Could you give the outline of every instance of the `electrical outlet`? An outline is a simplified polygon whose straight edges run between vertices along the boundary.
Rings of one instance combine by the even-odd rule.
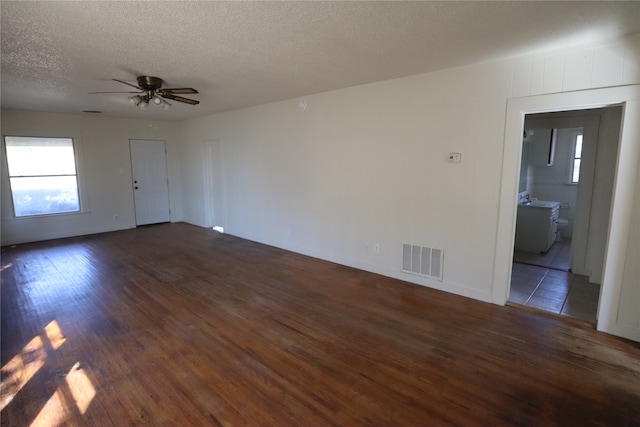
[[[371,244],[366,246],[366,251],[372,253],[380,253],[381,249],[381,245],[377,243],[373,244]]]

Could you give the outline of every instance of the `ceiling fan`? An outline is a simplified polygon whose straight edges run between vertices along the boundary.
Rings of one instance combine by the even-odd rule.
[[[157,107],[162,107],[166,110],[172,105],[166,101],[167,99],[185,103],[192,105],[198,105],[199,101],[179,96],[177,94],[196,94],[199,92],[192,88],[162,88],[163,81],[161,78],[149,76],[137,76],[137,86],[128,82],[116,79],[112,80],[135,88],[138,91],[120,92],[89,92],[89,94],[120,93],[125,93],[136,94],[129,97],[129,102],[145,110],[151,103]]]

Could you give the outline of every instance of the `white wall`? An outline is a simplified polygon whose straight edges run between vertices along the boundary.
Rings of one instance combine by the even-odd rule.
[[[299,110],[297,99],[189,121],[184,128],[187,158],[183,165],[196,164],[202,156],[203,140],[219,139],[223,145],[225,171],[227,223],[224,228],[232,234],[392,276],[399,277],[484,300],[490,300],[492,269],[492,247],[495,237],[498,194],[496,190],[500,180],[499,154],[504,126],[504,103],[509,91],[509,70],[493,63],[346,89],[307,97],[307,110]],[[445,250],[444,284],[400,273],[400,252],[402,241],[441,248]],[[201,226],[204,220],[198,197],[204,179],[195,168],[185,176],[185,188],[193,189],[185,199],[185,218]],[[448,152],[462,152],[463,160],[459,165],[446,162]],[[367,252],[367,245],[380,244],[381,253]]]
[[[135,217],[131,179],[131,167],[129,147],[129,139],[149,139],[166,140],[168,149],[168,169],[170,181],[170,199],[173,221],[182,220],[182,206],[176,133],[177,125],[170,122],[119,119],[81,115],[70,115],[2,110],[2,135],[73,137],[79,163],[78,171],[83,200],[83,213],[14,219],[4,154],[2,149],[1,206],[2,219],[1,240],[3,245],[102,232],[135,227]]]
[[[469,66],[308,96],[306,110],[299,109],[297,99],[186,121],[182,130],[186,146],[183,166],[200,164],[205,140],[221,140],[224,155],[225,229],[231,234],[478,299],[503,303],[495,294],[494,279],[501,193],[506,104],[509,97],[639,82],[637,60],[640,49],[640,36],[606,44],[552,53],[547,67],[547,56]],[[438,247],[444,249],[444,276],[443,283],[400,272],[402,242]],[[184,176],[185,219],[204,226],[202,170],[194,168]],[[462,164],[447,163],[448,152],[462,152]],[[577,87],[575,60],[583,67]],[[380,244],[380,254],[367,250],[372,244]],[[512,203],[515,209],[516,196],[515,187]]]

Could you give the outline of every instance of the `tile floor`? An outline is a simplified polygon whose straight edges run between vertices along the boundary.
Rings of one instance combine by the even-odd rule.
[[[538,254],[515,251],[509,300],[511,302],[578,319],[595,323],[600,289],[600,285],[589,282],[587,277],[570,273],[570,256],[571,240],[566,240],[555,243],[549,251],[543,254]]]
[[[550,268],[555,270],[570,271],[570,261],[571,239],[564,239],[564,240],[556,242],[553,245],[546,253],[532,253],[514,250],[514,262],[533,265]]]

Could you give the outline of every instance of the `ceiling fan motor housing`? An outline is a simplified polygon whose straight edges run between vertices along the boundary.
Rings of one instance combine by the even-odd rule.
[[[155,91],[159,90],[162,86],[163,80],[157,77],[149,76],[138,76],[137,78],[138,86],[147,91]]]

